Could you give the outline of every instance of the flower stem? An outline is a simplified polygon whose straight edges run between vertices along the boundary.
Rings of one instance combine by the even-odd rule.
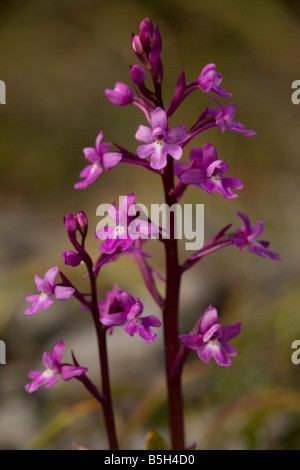
[[[97,336],[100,364],[100,370],[102,381],[102,401],[105,424],[109,443],[110,450],[118,450],[118,444],[115,425],[114,415],[111,396],[107,351],[106,340],[106,328],[100,323],[97,297],[96,280],[94,275],[92,263],[87,263],[90,278],[92,299],[91,311],[93,318]]]
[[[167,380],[168,398],[169,418],[171,434],[172,449],[177,450],[184,449],[184,427],[183,402],[181,386],[181,371],[177,374],[173,373],[175,360],[176,360],[179,347],[178,344],[178,318],[179,296],[181,274],[178,259],[178,252],[177,241],[174,236],[175,230],[175,220],[174,213],[170,212],[170,238],[165,240],[166,264],[166,297],[163,312],[164,328],[165,357]],[[171,193],[174,187],[173,161],[170,160],[167,165],[163,176],[163,181],[166,204],[170,207],[175,201]]]

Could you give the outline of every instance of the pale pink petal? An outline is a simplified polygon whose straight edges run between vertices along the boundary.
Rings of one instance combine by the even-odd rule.
[[[137,130],[136,135],[135,133],[135,138],[139,141],[144,143],[147,144],[154,142],[154,139],[152,135],[152,129],[143,125],[140,125]]]
[[[173,144],[183,140],[184,139],[185,139],[187,132],[187,130],[185,126],[180,125],[169,129],[167,132],[167,136],[166,138],[167,142]]]
[[[152,130],[158,127],[160,127],[165,130],[167,130],[167,125],[168,127],[167,121],[167,117],[166,112],[161,108],[159,107],[155,109],[151,117],[151,124]]]
[[[111,152],[109,153],[104,153],[103,156],[103,165],[106,170],[110,170],[114,168],[120,161],[122,158],[122,154],[118,152]]]

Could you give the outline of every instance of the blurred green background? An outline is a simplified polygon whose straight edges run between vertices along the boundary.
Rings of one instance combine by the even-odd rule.
[[[98,381],[95,338],[90,319],[75,302],[57,302],[48,310],[26,318],[24,296],[35,292],[34,273],[43,275],[50,266],[59,266],[81,286],[84,270],[63,267],[61,252],[70,248],[62,219],[65,214],[85,210],[90,222],[90,249],[97,257],[98,245],[93,235],[97,224],[96,209],[99,203],[117,201],[119,196],[135,190],[137,202],[147,204],[161,202],[163,195],[160,180],[142,168],[133,168],[123,164],[102,176],[86,190],[75,190],[73,186],[85,164],[82,148],[93,145],[100,128],[104,133],[104,141],[116,142],[135,151],[137,146],[134,135],[139,124],[146,124],[144,116],[135,108],[117,108],[105,99],[104,88],[113,88],[116,81],[130,82],[129,65],[137,63],[131,47],[131,31],[137,32],[142,18],[148,17],[159,24],[163,40],[164,90],[165,104],[171,97],[179,74],[184,67],[187,80],[195,79],[206,64],[212,61],[223,76],[222,86],[232,93],[237,107],[236,119],[258,132],[252,139],[232,132],[222,133],[215,128],[197,138],[192,145],[215,144],[219,157],[229,161],[231,174],[240,177],[245,186],[237,199],[231,200],[191,189],[184,195],[183,203],[205,203],[205,240],[229,223],[240,224],[235,211],[246,212],[252,222],[265,220],[264,239],[271,240],[271,250],[281,253],[282,261],[277,262],[229,247],[208,257],[186,274],[183,280],[180,327],[182,333],[187,333],[210,303],[219,309],[223,325],[242,320],[242,333],[234,342],[239,350],[231,368],[203,365],[194,353],[190,355],[184,376],[187,445],[196,442],[198,449],[300,449],[300,367],[291,363],[292,341],[300,339],[299,164],[299,141],[300,107],[291,103],[291,83],[299,78],[300,7],[298,0],[215,0],[113,1],[86,0],[16,1],[0,2],[0,79],[6,82],[8,104],[0,106],[0,201],[1,220],[0,231],[0,338],[7,344],[7,364],[0,366],[0,449],[70,449],[74,442],[89,448],[107,448],[101,412],[77,381],[59,384],[50,390],[41,389],[31,396],[24,391],[28,370],[41,368],[41,354],[63,338],[66,342],[66,362],[73,348],[80,363],[88,367],[90,376]],[[113,393],[121,447],[130,449],[143,449],[147,431],[154,427],[168,442],[163,375],[161,333],[156,344],[147,344],[120,331],[108,339]],[[99,290],[101,297],[115,282],[145,302],[145,312],[160,314],[140,281],[133,259],[125,257],[105,270]],[[192,125],[204,107],[211,105],[208,96],[200,92],[192,95],[170,121],[171,125]],[[162,251],[151,241],[147,246],[153,253],[153,265],[163,273],[164,268]],[[181,257],[185,256],[182,244]]]

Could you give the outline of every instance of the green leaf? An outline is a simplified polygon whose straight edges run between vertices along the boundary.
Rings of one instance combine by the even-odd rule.
[[[159,435],[156,431],[152,429],[147,433],[146,440],[146,450],[168,450],[170,449],[161,435]]]

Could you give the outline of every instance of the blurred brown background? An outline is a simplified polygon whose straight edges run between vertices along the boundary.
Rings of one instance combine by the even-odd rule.
[[[0,3],[0,79],[6,82],[8,104],[0,106],[0,201],[1,220],[0,231],[0,338],[7,344],[7,365],[0,365],[0,449],[68,449],[75,442],[89,448],[106,448],[101,412],[77,381],[58,384],[49,390],[41,389],[31,396],[24,391],[28,370],[41,368],[41,354],[63,338],[66,342],[66,362],[73,348],[81,364],[89,367],[91,377],[98,381],[95,336],[88,317],[74,301],[58,302],[33,317],[26,317],[24,296],[35,292],[34,273],[43,275],[49,267],[58,265],[81,286],[84,271],[64,267],[60,252],[70,248],[62,219],[65,214],[85,210],[89,217],[91,250],[97,255],[99,246],[93,235],[97,224],[96,209],[100,203],[113,201],[134,190],[138,202],[148,204],[162,201],[161,181],[146,170],[123,164],[101,177],[86,190],[75,190],[73,186],[85,164],[82,148],[94,145],[96,135],[102,128],[105,141],[114,141],[135,151],[137,144],[134,137],[138,124],[146,124],[144,116],[135,108],[117,108],[105,99],[104,88],[113,88],[116,81],[129,82],[129,65],[137,63],[131,47],[131,31],[137,32],[142,18],[148,17],[159,24],[163,42],[165,103],[171,98],[179,74],[184,67],[187,80],[195,79],[206,64],[212,61],[223,76],[222,86],[232,93],[237,107],[236,119],[244,123],[246,129],[256,129],[258,136],[250,138],[231,132],[222,133],[216,128],[198,137],[192,145],[215,144],[220,158],[226,158],[230,165],[230,174],[241,178],[245,186],[237,199],[231,200],[190,189],[182,202],[205,203],[205,240],[227,223],[240,224],[235,211],[246,212],[252,222],[265,220],[264,239],[271,240],[271,250],[281,253],[281,263],[261,258],[232,246],[210,256],[186,274],[182,286],[181,333],[188,332],[210,302],[219,309],[224,324],[242,320],[242,334],[234,342],[239,350],[231,368],[221,368],[212,363],[207,367],[191,353],[184,377],[187,443],[210,449],[300,449],[300,367],[291,363],[292,341],[300,339],[299,164],[299,139],[300,107],[291,103],[291,83],[299,78],[300,7],[296,0],[207,1],[197,0],[132,1],[61,0],[20,2],[12,0]],[[118,429],[123,448],[142,449],[147,431],[153,427],[167,440],[161,333],[156,344],[144,344],[137,338],[131,339],[120,329],[109,340],[112,382]],[[146,313],[160,314],[140,281],[133,259],[126,257],[104,270],[100,288],[100,296],[116,282],[143,300]],[[204,107],[212,104],[207,96],[199,91],[191,96],[171,120],[171,125],[192,125]],[[146,246],[153,254],[153,265],[163,273],[163,255],[153,241]]]

